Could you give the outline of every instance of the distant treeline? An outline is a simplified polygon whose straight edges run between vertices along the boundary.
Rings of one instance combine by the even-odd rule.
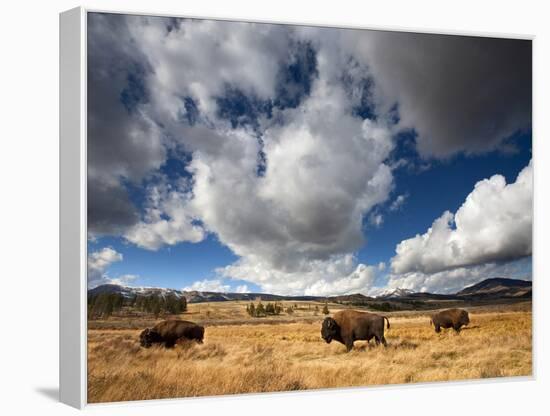
[[[279,315],[283,311],[283,307],[277,303],[268,303],[264,306],[260,301],[257,306],[253,303],[252,303],[246,307],[246,310],[249,315],[253,317],[263,317],[269,315]]]
[[[278,303],[267,303],[264,307],[264,305],[261,301],[256,305],[253,302],[246,306],[246,312],[252,317],[264,317],[270,315],[280,315],[283,309],[286,314],[291,315],[298,309],[306,309],[304,308],[299,308],[297,304],[294,304],[294,306],[289,306],[284,310],[282,305]],[[323,308],[322,313],[326,315],[330,313],[326,302]],[[316,305],[314,309],[314,313],[316,316],[319,312],[319,307]]]
[[[178,297],[174,295],[161,295],[157,294],[143,295],[138,295],[126,298],[122,294],[116,293],[100,293],[102,294],[88,296],[88,317],[91,319],[105,318],[111,316],[113,313],[120,312],[124,307],[155,315],[155,317],[166,314],[179,314],[187,311],[187,302],[184,296]]]

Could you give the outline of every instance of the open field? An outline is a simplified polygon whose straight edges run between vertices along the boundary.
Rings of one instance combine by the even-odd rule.
[[[138,337],[140,330],[155,323],[151,318],[137,318],[113,317],[106,321],[90,321],[88,336],[88,402],[99,402],[153,399],[209,395],[329,388],[338,387],[471,379],[530,375],[532,371],[531,303],[486,308],[469,308],[471,323],[459,335],[449,330],[437,335],[430,326],[427,312],[388,314],[392,327],[386,331],[387,349],[356,340],[354,351],[346,354],[344,345],[336,342],[327,345],[320,337],[320,325],[324,315],[315,311],[315,304],[298,303],[294,314],[265,318],[249,318],[244,309],[247,302],[221,302],[209,304],[190,304],[189,311],[180,318],[202,323],[206,328],[204,345],[189,343],[169,350],[159,347],[144,349],[139,346]],[[338,305],[328,305],[332,313],[338,309]]]

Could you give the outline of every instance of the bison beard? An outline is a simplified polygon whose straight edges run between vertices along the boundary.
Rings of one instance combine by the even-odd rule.
[[[430,323],[434,326],[436,334],[440,332],[442,328],[453,328],[457,333],[461,331],[461,327],[469,324],[469,317],[468,312],[462,309],[453,308],[441,311],[433,315],[432,315]]]
[[[322,324],[321,333],[322,338],[328,343],[335,340],[345,345],[348,352],[353,348],[353,344],[355,340],[365,340],[368,342],[374,337],[377,345],[381,343],[385,346],[387,345],[384,335],[384,320],[387,320],[387,328],[389,329],[390,325],[387,317],[365,312],[360,312],[352,310],[346,310],[335,313],[334,318],[326,317]]]
[[[148,348],[155,344],[163,344],[167,348],[173,347],[176,343],[188,340],[196,340],[199,344],[203,342],[205,328],[192,322],[180,320],[167,320],[159,323],[152,328],[148,328],[141,332],[140,337],[140,342],[141,346]]]

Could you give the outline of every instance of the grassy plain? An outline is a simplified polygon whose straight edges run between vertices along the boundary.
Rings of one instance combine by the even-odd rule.
[[[263,318],[250,318],[245,311],[246,301],[190,304],[189,311],[177,317],[203,324],[206,328],[204,344],[187,343],[168,350],[161,347],[141,348],[137,339],[142,328],[155,324],[155,319],[142,317],[112,317],[104,321],[90,321],[88,333],[88,402],[103,402],[154,399],[240,393],[250,393],[403,383],[425,382],[532,375],[532,319],[530,302],[515,305],[469,308],[471,324],[458,334],[449,329],[437,335],[429,324],[429,312],[382,313],[390,318],[391,328],[386,330],[387,348],[356,340],[353,352],[346,353],[343,345],[336,342],[327,345],[320,337],[320,325],[324,316],[314,308],[322,309],[323,304],[304,302],[283,302],[285,308],[290,305],[296,306],[294,314]],[[342,305],[328,305],[333,314]]]

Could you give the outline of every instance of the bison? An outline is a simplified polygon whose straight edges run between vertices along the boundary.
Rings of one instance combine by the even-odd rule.
[[[446,328],[453,328],[456,332],[460,331],[461,327],[469,324],[469,316],[467,311],[462,309],[453,308],[441,311],[432,315],[431,318],[430,324],[435,327],[435,332],[438,333],[441,331],[441,327]]]
[[[181,320],[166,320],[157,324],[152,328],[148,328],[141,332],[140,337],[140,342],[141,346],[148,348],[155,344],[163,344],[167,348],[172,348],[176,343],[187,340],[195,340],[199,343],[203,342],[205,328],[192,322]]]
[[[333,318],[328,317],[322,322],[321,334],[322,338],[328,343],[335,340],[345,345],[348,352],[353,348],[353,344],[355,340],[364,340],[369,341],[374,337],[377,345],[381,343],[385,346],[387,345],[384,335],[384,318],[387,322],[387,329],[391,328],[387,317],[371,313],[352,310],[346,310],[335,313]]]

